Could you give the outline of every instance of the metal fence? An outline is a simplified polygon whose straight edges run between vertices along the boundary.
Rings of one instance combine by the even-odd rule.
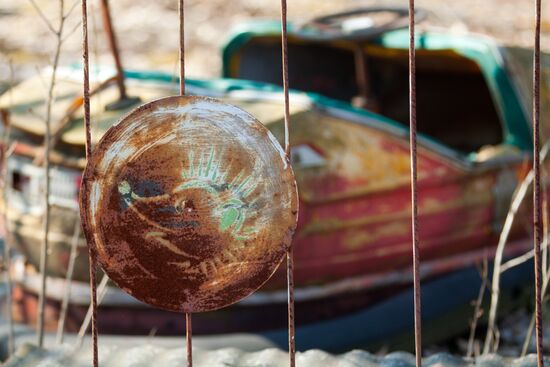
[[[534,248],[536,313],[536,344],[539,367],[543,367],[542,293],[542,262],[541,258],[542,226],[541,171],[540,164],[541,154],[539,131],[540,131],[540,46],[541,0],[535,0],[536,8],[536,23],[534,39],[533,88],[532,124],[533,132],[533,208]],[[421,255],[419,249],[419,228],[422,224],[418,220],[417,159],[416,79],[415,48],[415,7],[414,0],[409,0],[409,100],[411,191],[412,243],[414,283],[415,353],[417,367],[422,365],[421,297],[420,271]],[[290,149],[289,128],[290,124],[287,31],[287,7],[286,0],[281,0],[282,52],[284,103],[284,125],[285,129],[284,151],[288,162],[290,163]],[[86,158],[90,159],[92,152],[90,121],[90,98],[89,75],[87,1],[82,0],[83,59],[84,63],[84,119],[86,130]],[[289,363],[291,367],[295,367],[294,283],[293,249],[290,245],[286,254],[286,259],[288,302],[288,339]],[[93,245],[89,245],[91,301],[92,309],[91,318],[93,341],[93,365],[98,367],[97,297],[98,293],[96,276],[97,258]],[[184,0],[179,0],[180,41],[179,45],[180,77],[180,95],[185,95],[184,30]],[[187,335],[186,337],[188,366],[192,366],[192,313],[185,313]],[[119,77],[118,82],[121,95],[125,95],[125,91],[120,60],[115,57]],[[108,30],[110,46],[118,56],[116,41],[113,32]],[[109,19],[107,0],[103,0],[103,17]],[[39,327],[39,345],[43,342],[43,327]],[[44,321],[42,316],[40,320],[42,326]]]

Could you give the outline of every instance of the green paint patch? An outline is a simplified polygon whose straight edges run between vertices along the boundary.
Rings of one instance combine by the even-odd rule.
[[[239,217],[239,210],[236,208],[229,208],[224,211],[221,216],[220,225],[221,230],[224,231],[228,230],[231,226],[236,223]]]
[[[219,227],[221,232],[229,232],[238,241],[243,242],[258,231],[251,225],[245,228],[244,224],[253,212],[255,200],[250,198],[258,186],[251,177],[246,175],[241,171],[228,183],[226,179],[230,170],[221,168],[221,159],[216,154],[213,147],[207,155],[202,154],[198,158],[192,151],[188,153],[188,159],[181,173],[182,183],[173,190],[172,194],[180,193],[185,197],[184,191],[194,189],[204,190],[210,196],[213,216],[219,220]],[[118,186],[118,191],[123,197],[124,202],[129,206],[142,199],[132,189],[131,185],[126,181],[121,181]],[[185,202],[184,198],[178,202]],[[175,208],[178,203],[173,203]]]
[[[206,190],[212,197],[214,208],[212,212],[219,219],[220,229],[223,233],[229,231],[237,240],[245,240],[252,234],[256,232],[253,228],[243,233],[243,227],[244,223],[249,216],[250,209],[254,201],[250,201],[250,196],[255,190],[257,185],[251,177],[245,176],[243,171],[239,172],[229,183],[226,179],[229,174],[229,168],[222,169],[222,159],[217,154],[213,147],[207,155],[200,155],[197,160],[193,152],[189,152],[188,157],[187,168],[184,168],[181,174],[184,181],[178,188],[178,190],[197,188]],[[198,165],[194,163],[198,161]]]

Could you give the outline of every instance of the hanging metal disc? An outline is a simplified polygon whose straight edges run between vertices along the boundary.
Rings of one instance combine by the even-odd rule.
[[[273,273],[284,257],[296,226],[298,202],[294,175],[279,144],[267,129],[251,115],[238,108],[211,98],[182,96],[164,98],[139,107],[110,129],[97,146],[84,172],[81,194],[81,218],[88,243],[94,246],[98,260],[104,270],[118,286],[138,299],[159,308],[184,312],[199,312],[217,309],[234,303],[258,289]]]

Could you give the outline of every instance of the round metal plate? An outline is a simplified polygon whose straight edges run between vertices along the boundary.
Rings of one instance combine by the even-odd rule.
[[[121,288],[138,299],[156,307],[175,311],[198,312],[218,309],[238,301],[258,289],[275,272],[291,242],[297,219],[297,192],[294,176],[280,145],[267,129],[251,115],[237,107],[206,97],[175,96],[162,99],[140,106],[108,131],[97,146],[84,172],[81,194],[81,216],[88,244],[94,246],[99,263],[112,280]]]

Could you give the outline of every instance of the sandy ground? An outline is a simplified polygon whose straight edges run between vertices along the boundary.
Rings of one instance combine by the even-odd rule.
[[[111,5],[125,65],[129,68],[151,68],[174,72],[176,68],[178,39],[177,0],[115,0]],[[230,29],[242,22],[253,19],[277,19],[279,15],[279,0],[186,0],[186,55],[188,76],[209,77],[219,75],[221,61],[219,50],[230,34]],[[534,12],[533,0],[463,0],[459,1],[417,0],[417,6],[429,11],[428,23],[458,32],[469,30],[493,36],[504,42],[528,46],[532,44]],[[7,60],[12,60],[17,81],[49,63],[56,39],[48,30],[29,0],[0,0],[0,81],[9,80],[10,71]],[[383,5],[406,6],[407,0],[341,0],[337,1],[289,0],[289,20],[301,22],[317,15],[363,6]],[[66,23],[66,34],[61,63],[79,62],[81,57],[80,0],[65,0],[66,10],[76,5]],[[112,61],[106,51],[106,42],[101,30],[101,19],[97,1],[89,1],[92,62],[108,64]],[[47,18],[56,26],[58,20],[59,2],[52,0],[35,0]],[[550,7],[544,11],[542,44],[544,48],[550,49]]]

